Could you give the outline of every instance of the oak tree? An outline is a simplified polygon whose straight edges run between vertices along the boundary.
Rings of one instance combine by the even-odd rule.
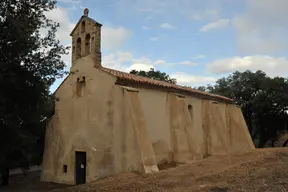
[[[55,36],[59,24],[50,20],[45,17],[45,12],[53,10],[56,5],[56,1],[50,0],[0,0],[0,89],[0,159],[0,170],[2,177],[2,185],[9,185],[9,170],[16,168],[27,168],[32,164],[36,164],[40,163],[43,149],[44,132],[45,122],[49,116],[50,106],[48,101],[51,99],[49,88],[55,80],[65,74],[64,69],[65,65],[61,58],[62,54],[67,54],[67,47],[62,46]]]

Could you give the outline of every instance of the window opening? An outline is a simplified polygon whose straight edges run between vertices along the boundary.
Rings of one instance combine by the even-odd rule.
[[[85,38],[85,53],[86,55],[90,54],[90,46],[91,48],[90,41],[90,34],[87,34]]]
[[[81,27],[81,32],[84,33],[86,29],[85,30],[86,26],[85,21],[83,21]]]
[[[77,40],[77,44],[76,48],[77,46],[76,51],[76,58],[82,57],[81,56],[81,38],[78,38]]]
[[[67,166],[68,165],[63,165],[63,173],[67,173],[67,168],[68,170]]]

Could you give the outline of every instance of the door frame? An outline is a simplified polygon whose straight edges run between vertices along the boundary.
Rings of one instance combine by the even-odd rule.
[[[80,153],[85,154],[85,172],[84,183],[86,183],[86,181],[87,177],[86,179],[87,171],[87,152],[83,150],[77,150],[75,151],[74,152],[74,162],[75,160],[74,167],[74,181],[75,185],[79,185],[77,183],[77,153]]]

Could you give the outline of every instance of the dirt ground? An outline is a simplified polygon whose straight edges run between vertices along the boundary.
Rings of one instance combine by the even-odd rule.
[[[163,170],[159,173],[142,175],[135,173],[127,173],[103,179],[83,185],[75,186],[68,186],[49,183],[44,183],[38,182],[39,176],[35,175],[28,183],[23,182],[15,183],[11,187],[1,190],[6,191],[24,192],[29,191],[80,192],[107,192],[111,191],[124,192],[131,191],[144,192],[162,191],[169,192],[228,192],[243,192],[247,191],[258,192],[288,192],[288,148],[275,148],[271,149],[258,149],[250,153],[244,155],[222,156],[215,156],[194,162],[190,164],[180,165],[176,167]]]

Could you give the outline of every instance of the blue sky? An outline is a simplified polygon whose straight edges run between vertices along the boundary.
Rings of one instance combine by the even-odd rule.
[[[132,69],[147,70],[152,67],[164,72],[177,79],[178,84],[194,86],[204,85],[215,82],[219,78],[225,76],[236,70],[243,71],[247,69],[254,70],[263,70],[270,76],[286,76],[288,71],[287,51],[288,47],[288,23],[286,19],[288,11],[288,0],[282,0],[163,0],[159,1],[153,0],[58,0],[57,9],[47,13],[47,17],[59,22],[60,26],[57,36],[64,45],[71,45],[71,40],[69,34],[83,13],[84,8],[90,8],[89,16],[102,24],[102,56],[103,66],[128,72]],[[71,54],[63,57],[68,71],[71,64]],[[52,92],[57,88],[63,79],[58,79],[51,88]]]

